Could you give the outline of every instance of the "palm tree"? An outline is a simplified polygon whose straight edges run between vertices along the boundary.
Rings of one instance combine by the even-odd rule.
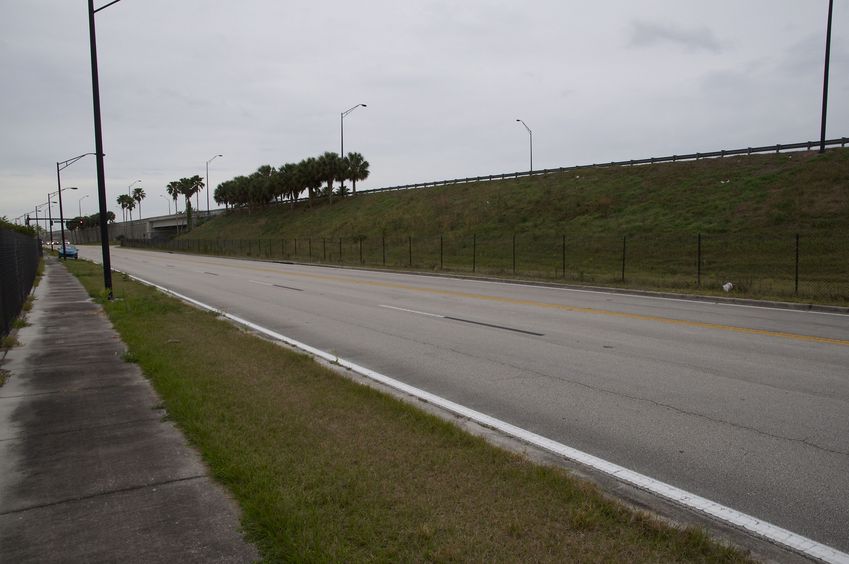
[[[116,199],[116,203],[121,207],[122,211],[122,221],[126,221],[127,209],[128,205],[127,204],[128,195],[120,194]]]
[[[172,181],[167,184],[166,188],[166,192],[171,196],[174,201],[175,206],[174,209],[174,213],[177,214],[178,212],[177,206],[178,200],[179,195],[181,194],[180,189],[180,185],[179,181]]]
[[[298,171],[296,175],[298,179],[297,183],[300,187],[299,192],[306,189],[308,193],[308,198],[311,205],[318,189],[321,185],[322,177],[318,164],[318,160],[312,156],[299,162],[297,166]]]
[[[278,168],[278,175],[280,184],[281,196],[289,199],[293,208],[301,191],[303,190],[303,186],[299,185],[298,170],[298,165],[294,163],[286,163]]]
[[[182,178],[177,182],[178,184],[179,194],[182,194],[185,198],[186,203],[187,229],[192,230],[192,209],[190,200],[192,196],[198,193],[204,186],[203,178],[198,175],[195,175],[190,178]]]
[[[138,204],[139,210],[139,219],[141,219],[141,201],[146,197],[146,193],[144,191],[142,187],[138,187],[133,189],[132,198]]]
[[[336,152],[326,152],[317,159],[318,167],[321,177],[327,184],[325,190],[331,203],[332,203],[333,185],[334,181],[340,179],[343,175],[343,161]]]
[[[130,223],[131,222],[133,221],[132,215],[132,212],[136,205],[135,201],[131,196],[127,195],[125,202],[126,200],[127,209],[129,212]]]
[[[357,152],[352,152],[347,155],[346,159],[348,163],[348,178],[353,182],[353,193],[356,193],[356,182],[359,180],[364,180],[368,178],[369,174],[369,162],[364,159],[363,155]]]

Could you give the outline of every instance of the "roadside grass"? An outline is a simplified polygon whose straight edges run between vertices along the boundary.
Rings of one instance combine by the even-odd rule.
[[[0,349],[8,349],[13,348],[19,345],[19,342],[15,336],[11,335],[5,335],[0,342]]]
[[[741,157],[630,167],[601,167],[535,177],[357,196],[336,200],[333,205],[300,203],[293,208],[286,204],[261,209],[232,211],[201,225],[168,245],[169,250],[344,265],[555,280],[570,283],[727,295],[720,287],[730,280],[734,285],[731,296],[849,305],[849,150],[837,149],[822,155],[814,152]],[[799,238],[799,282],[796,286],[796,234]]]
[[[675,528],[604,497],[594,485],[575,479],[562,469],[535,465],[520,456],[500,450],[452,425],[381,392],[348,380],[307,357],[244,332],[210,313],[196,310],[153,289],[119,277],[113,278],[116,300],[106,303],[100,296],[100,267],[83,260],[66,264],[104,308],[130,351],[129,357],[140,366],[159,392],[167,412],[202,454],[215,477],[231,491],[242,507],[245,535],[259,546],[265,561],[416,561],[559,562],[571,561],[748,562],[746,553],[714,543],[702,530]]]

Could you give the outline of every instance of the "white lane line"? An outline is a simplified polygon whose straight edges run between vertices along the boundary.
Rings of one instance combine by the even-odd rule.
[[[487,415],[351,362],[261,326],[149,281],[127,274],[131,278],[196,306],[213,312],[244,326],[325,360],[335,363],[361,375],[466,418],[553,453],[588,466],[637,487],[803,554],[822,561],[835,564],[849,564],[849,554],[744,513],[610,462]]]
[[[435,314],[409,309],[392,306],[386,305],[379,305],[379,307],[389,309],[411,313],[435,318],[440,318],[445,319],[445,316],[437,314]]]

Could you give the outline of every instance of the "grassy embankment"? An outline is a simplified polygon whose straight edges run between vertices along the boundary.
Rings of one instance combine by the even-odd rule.
[[[269,209],[231,212],[184,235],[182,244],[193,250],[352,265],[363,264],[381,266],[393,267],[513,275],[513,236],[516,236],[516,275],[579,282],[706,292],[718,291],[722,282],[733,280],[740,295],[793,299],[795,290],[796,234],[800,234],[799,299],[839,303],[849,302],[849,150],[834,150],[822,155],[811,153],[751,156],[635,167],[598,168],[534,178],[458,185],[347,198],[330,205],[275,206]],[[702,234],[701,285],[698,289],[698,235]],[[623,237],[627,237],[625,279],[622,283]]]
[[[139,364],[161,395],[168,413],[201,452],[215,477],[229,488],[244,510],[243,527],[268,561],[677,561],[730,562],[747,560],[744,554],[715,544],[697,529],[678,530],[602,497],[595,487],[574,479],[561,469],[536,466],[519,456],[499,450],[453,426],[386,395],[337,375],[308,358],[243,332],[205,312],[198,311],[145,286],[115,277],[115,301],[102,304],[130,350],[128,356]],[[100,268],[82,260],[66,263],[95,297],[101,290]]]

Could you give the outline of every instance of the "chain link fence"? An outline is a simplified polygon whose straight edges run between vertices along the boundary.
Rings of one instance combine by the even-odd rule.
[[[22,307],[32,288],[41,255],[41,247],[39,239],[8,230],[0,229],[0,336],[5,336],[10,332],[13,322],[21,312]]]
[[[323,237],[308,236],[270,239],[212,240],[176,240],[158,243],[144,240],[126,240],[126,246],[228,256],[347,266],[359,266],[555,280],[572,283],[645,289],[692,291],[744,297],[805,300],[844,305],[849,304],[849,233],[840,236],[802,235],[784,232],[772,235],[678,233],[580,236],[574,234],[522,233],[508,236],[459,236],[449,235],[422,237],[410,235]]]

